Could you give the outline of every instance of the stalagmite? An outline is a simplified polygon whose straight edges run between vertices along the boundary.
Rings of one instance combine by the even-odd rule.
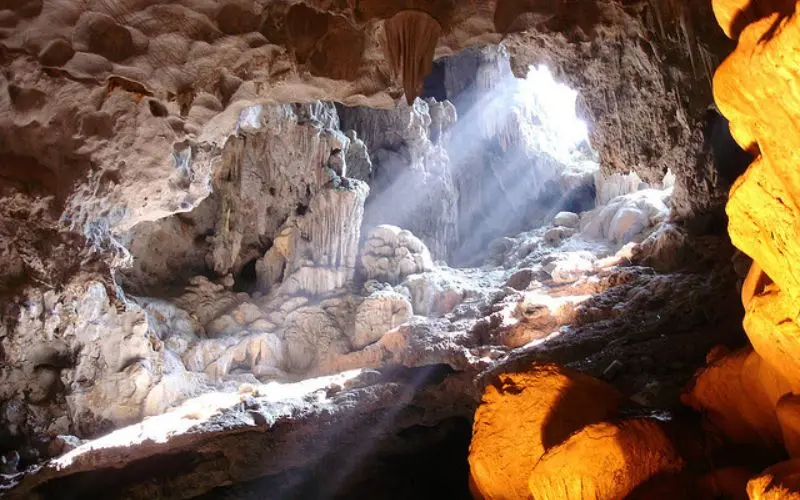
[[[384,27],[386,35],[386,46],[389,61],[397,76],[402,76],[403,85],[407,101],[409,105],[421,94],[424,78],[431,70],[434,53],[442,29],[438,21],[425,12],[412,10],[404,10],[396,14],[385,22]]]

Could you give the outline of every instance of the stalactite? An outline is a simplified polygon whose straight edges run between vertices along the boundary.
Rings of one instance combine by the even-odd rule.
[[[385,22],[385,28],[388,57],[397,77],[401,75],[407,101],[410,106],[416,97],[421,94],[424,78],[431,71],[434,53],[441,31],[441,26],[434,18],[422,11],[405,10],[398,13]]]

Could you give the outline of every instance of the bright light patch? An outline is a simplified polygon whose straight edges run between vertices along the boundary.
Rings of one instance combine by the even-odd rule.
[[[588,139],[588,129],[586,123],[577,117],[576,108],[577,92],[565,85],[556,81],[548,68],[542,64],[536,67],[530,66],[526,79],[519,80],[514,96],[517,102],[525,111],[527,115],[537,119],[532,121],[537,129],[537,135],[544,139],[541,143],[541,148],[559,158],[568,157],[578,144]]]
[[[147,418],[140,423],[128,426],[82,445],[50,463],[58,471],[70,465],[77,458],[93,450],[134,446],[145,442],[164,443],[174,437],[185,433],[197,425],[241,403],[242,394],[236,392],[230,393],[212,392],[188,400],[175,409],[160,415]],[[314,378],[286,384],[275,382],[252,386],[258,395],[258,401],[269,403],[288,403],[282,411],[289,412],[299,404],[303,404],[309,396],[334,384],[342,386],[362,373],[361,369],[356,369],[329,376]],[[316,398],[317,402],[326,398],[321,394]]]

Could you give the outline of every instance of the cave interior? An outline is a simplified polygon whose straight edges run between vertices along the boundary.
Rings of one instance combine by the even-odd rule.
[[[800,23],[791,0],[626,0],[325,2],[320,0],[97,0],[7,0],[0,7],[0,494],[11,499],[556,499],[689,498],[800,499],[800,173]]]

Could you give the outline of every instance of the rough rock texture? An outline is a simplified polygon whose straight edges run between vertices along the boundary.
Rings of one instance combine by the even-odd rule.
[[[21,310],[12,336],[4,338],[3,349],[6,363],[2,372],[5,421],[13,423],[6,438],[21,439],[26,433],[96,435],[116,427],[136,422],[148,413],[148,397],[163,377],[172,374],[179,378],[184,376],[182,367],[164,356],[162,340],[149,325],[145,311],[134,304],[123,304],[109,294],[102,283],[91,282],[82,287],[72,286],[63,294],[50,293],[29,296],[26,307]],[[160,401],[164,404],[193,394],[191,384],[186,380],[187,394],[181,394],[181,387],[176,387],[172,394],[161,394]]]
[[[434,54],[442,28],[438,21],[430,15],[422,11],[416,10],[408,10],[399,12],[386,21],[384,29],[386,34],[386,45],[390,62],[396,74],[401,75],[408,105],[411,105],[422,90],[424,78],[430,71]]]
[[[396,292],[377,291],[372,294],[361,303],[356,311],[355,326],[351,343],[356,348],[362,348],[378,340],[388,331],[408,321],[412,314],[412,306],[406,297]]]
[[[435,382],[443,393],[412,410],[430,416],[447,408],[449,397],[464,398],[473,410],[481,385],[496,372],[519,372],[515,367],[530,367],[532,361],[554,359],[605,378],[642,404],[650,405],[676,404],[678,390],[713,343],[730,340],[731,305],[719,290],[732,290],[735,277],[682,274],[662,274],[636,267],[612,267],[628,263],[629,249],[615,256],[609,243],[587,241],[577,232],[555,246],[543,239],[550,226],[507,239],[502,256],[489,256],[507,262],[504,268],[454,269],[442,267],[405,277],[398,285],[370,280],[358,291],[313,301],[307,297],[236,292],[234,279],[193,278],[180,296],[166,299],[139,299],[148,314],[148,323],[163,345],[159,353],[176,368],[150,391],[144,408],[157,413],[186,398],[189,390],[233,390],[270,380],[274,406],[290,405],[280,388],[293,379],[363,368],[446,366],[446,371],[461,370],[458,383]],[[114,453],[94,455],[92,467],[114,466],[126,471],[145,463],[155,464],[169,450],[192,448],[207,437],[224,456],[237,455],[242,442],[221,437],[218,427],[196,429],[192,437],[167,439],[168,444],[138,448],[142,461],[127,463]],[[547,271],[564,253],[586,253],[590,266],[571,275],[569,283],[553,280]],[[281,474],[292,460],[275,457],[269,469],[241,469],[238,461],[231,480],[239,483],[267,474]],[[695,250],[683,240],[688,261],[703,269],[719,259],[725,246]],[[379,390],[369,378],[363,392],[353,393],[345,399],[355,412],[368,411],[371,391]],[[229,480],[224,476],[204,474],[200,480],[195,474],[188,492],[205,491]],[[59,480],[49,472],[26,479],[24,488],[58,488]],[[503,287],[504,282],[524,268],[530,271],[530,283],[520,291]],[[377,314],[368,314],[365,322],[359,321],[359,310],[372,310],[372,304],[384,304],[383,297],[391,297],[391,307],[380,322]],[[71,486],[86,470],[71,464],[61,472]],[[534,340],[517,350],[509,339],[521,337],[512,332],[525,332]],[[284,425],[301,425],[302,415],[294,412]],[[405,422],[390,425],[384,436],[402,431]],[[410,316],[409,307],[422,311],[434,317]],[[314,455],[297,467],[316,467]],[[182,472],[164,471],[171,478],[183,477]],[[129,483],[121,482],[116,491],[126,491]],[[520,488],[527,488],[527,473],[520,481]],[[366,334],[364,347],[355,332]]]
[[[424,243],[409,231],[390,225],[380,225],[371,230],[367,235],[361,255],[360,260],[364,276],[368,280],[376,280],[392,284],[398,284],[407,276],[433,270],[433,262],[429,251]]]
[[[798,470],[800,470],[800,463],[796,460],[789,460],[774,465],[768,468],[748,482],[746,487],[749,498],[753,500],[762,500],[783,499],[792,500],[800,498],[800,477],[798,477]]]
[[[510,67],[521,77],[545,49],[557,70],[581,92],[598,151],[608,170],[636,170],[652,185],[668,166],[676,174],[677,218],[711,207],[724,189],[709,167],[696,121],[709,95],[701,84],[718,50],[713,32],[692,31],[708,14],[706,6],[669,10],[661,3],[635,3],[497,2],[332,4],[319,1],[206,3],[183,0],[176,2],[13,2],[0,10],[0,207],[0,298],[4,299],[0,357],[2,446],[25,452],[2,458],[4,470],[29,467],[38,460],[33,452],[71,432],[85,438],[165,410],[196,393],[362,367],[441,365],[468,372],[422,405],[424,417],[391,426],[392,433],[410,426],[440,421],[453,408],[468,417],[475,399],[462,402],[479,370],[548,356],[604,376],[643,400],[674,400],[675,388],[651,388],[654,373],[677,386],[696,365],[697,352],[725,337],[727,323],[737,319],[722,289],[732,277],[716,267],[710,276],[670,268],[663,275],[632,266],[606,272],[607,241],[587,256],[585,242],[568,228],[546,228],[551,233],[509,238],[493,245],[491,262],[504,265],[501,269],[431,271],[427,259],[413,269],[390,269],[380,289],[407,296],[413,311],[438,317],[396,319],[358,331],[374,341],[361,349],[355,333],[357,312],[366,295],[354,281],[366,185],[347,178],[350,164],[356,177],[375,184],[386,164],[412,151],[434,157],[414,162],[435,186],[426,203],[415,204],[420,193],[386,199],[427,208],[404,224],[442,257],[466,240],[455,226],[480,187],[448,174],[442,144],[452,135],[452,105],[419,101],[387,111],[377,123],[408,124],[401,141],[380,152],[367,132],[340,134],[330,104],[284,104],[327,98],[347,105],[392,107],[403,92],[411,102],[433,57],[509,35]],[[213,487],[305,465],[271,451],[274,443],[309,443],[290,432],[307,414],[280,392],[267,417],[248,400],[210,425],[129,448],[96,448],[76,465],[53,464],[19,490],[46,496],[69,488],[86,497],[116,487],[122,496],[196,495]],[[326,406],[335,386],[311,398],[312,428],[325,428],[340,407],[348,410],[339,422],[355,442],[396,410],[389,402],[411,403],[391,383],[386,391],[370,383]],[[542,189],[548,207],[566,191],[578,190],[565,209],[580,212],[595,195],[584,171],[553,187],[532,175],[513,185],[519,196],[497,198],[519,215],[484,233],[473,230],[493,214],[485,211],[462,229],[478,243],[465,251],[472,259],[511,222],[530,222],[510,201]],[[508,335],[537,292],[597,295],[562,316],[532,314],[525,335]],[[491,166],[508,163],[523,132],[520,113],[481,130],[496,140]],[[518,292],[501,287],[519,269],[533,270]],[[486,84],[497,67],[477,65],[473,81]],[[511,168],[493,177],[501,188],[520,175]],[[707,252],[692,248],[685,259],[707,264]],[[460,88],[452,67],[444,72],[447,90]],[[110,273],[132,262],[134,267],[115,276],[126,290],[117,289]],[[322,441],[324,446],[349,440],[338,435]],[[324,457],[302,449],[303,461]],[[556,167],[549,159],[539,158],[542,170]],[[488,196],[475,205],[485,209],[495,200]],[[140,480],[155,471],[155,483]],[[533,339],[517,352],[509,348]]]
[[[168,498],[192,498],[222,484],[245,481],[284,471],[287,465],[297,468],[330,460],[331,452],[349,450],[349,456],[369,456],[370,450],[363,445],[393,436],[398,428],[431,425],[451,417],[469,415],[473,403],[463,392],[442,390],[435,384],[436,378],[425,376],[409,377],[408,382],[388,382],[373,371],[372,381],[366,374],[348,373],[324,379],[310,379],[297,384],[242,386],[238,392],[210,393],[183,405],[171,412],[110,434],[91,445],[80,446],[38,472],[26,486],[12,492],[9,498],[49,498],[57,492],[79,497],[118,495],[127,498],[151,498],[155,495]],[[409,404],[430,407],[432,411],[423,414],[403,409]],[[281,486],[287,495],[298,494],[290,482]],[[466,382],[455,377],[445,387],[455,388]],[[196,438],[201,435],[214,436],[211,441]],[[113,463],[114,469],[102,470]],[[131,466],[138,471],[129,475]]]
[[[332,6],[318,1],[208,4],[188,1],[75,5],[65,3],[15,2],[4,11],[0,36],[3,72],[0,95],[5,178],[19,184],[36,184],[43,194],[56,197],[53,220],[62,218],[72,233],[84,234],[96,247],[119,252],[115,239],[136,224],[188,210],[205,198],[227,137],[236,130],[243,110],[270,102],[308,102],[327,97],[351,105],[391,106],[400,95],[400,78],[394,78],[386,48],[386,24],[442,27],[434,53],[441,57],[473,44],[498,41],[502,35],[535,27],[537,45],[527,46],[525,37],[510,37],[512,66],[521,77],[533,60],[549,60],[582,95],[589,122],[595,123],[593,142],[605,164],[627,172],[631,167],[664,173],[659,160],[649,161],[667,150],[665,161],[682,183],[690,187],[698,203],[706,203],[705,177],[693,179],[687,158],[701,147],[686,134],[698,117],[697,109],[708,104],[708,89],[701,84],[720,49],[714,31],[697,29],[709,15],[704,5],[674,10],[659,2],[651,5],[588,4],[586,9],[574,9],[559,1],[551,4],[496,2],[413,5],[395,2],[387,5]],[[10,265],[3,266],[14,291],[31,282],[18,269],[36,267],[35,261],[46,262],[50,247],[39,249],[22,235],[13,252],[3,250]],[[414,38],[403,55],[426,65],[430,39]],[[57,236],[79,247],[65,253],[77,255],[84,245],[69,233]],[[64,282],[56,272],[47,269],[43,280]],[[626,89],[634,89],[636,99],[627,99]],[[20,209],[31,213],[31,205],[26,201]],[[402,70],[422,72],[404,63]],[[22,220],[16,211],[8,220]],[[670,131],[678,116],[677,133]]]
[[[356,194],[351,190],[330,190],[338,175],[327,167],[335,151],[346,150],[350,141],[339,132],[336,112],[332,105],[317,103],[310,105],[286,106],[255,106],[243,112],[237,134],[227,141],[221,153],[221,162],[212,181],[213,193],[194,210],[155,222],[139,224],[122,241],[135,256],[133,268],[124,271],[122,283],[130,290],[152,294],[152,285],[181,285],[191,276],[211,271],[220,277],[232,272],[238,276],[246,264],[262,256],[281,278],[287,266],[287,276],[301,266],[296,239],[306,237],[319,247],[312,249],[318,265],[332,267],[339,265],[352,268],[357,251],[359,228],[345,225],[356,218],[367,192]],[[265,292],[280,278],[261,275],[260,285]],[[336,231],[335,238],[321,233],[324,223],[330,223],[329,231]],[[348,193],[353,193],[354,200],[348,199]]]
[[[586,214],[584,218],[582,231],[590,237],[606,239],[618,244],[625,244],[666,220],[669,214],[669,202],[672,194],[670,190],[661,191],[647,189],[611,199],[608,204],[596,209],[592,213]]]

